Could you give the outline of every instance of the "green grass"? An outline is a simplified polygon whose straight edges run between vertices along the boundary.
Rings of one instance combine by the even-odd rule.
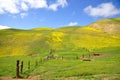
[[[1,57],[0,60],[0,75],[3,76],[11,75],[11,76],[15,77],[15,72],[16,60],[23,60],[24,62],[24,74],[23,72],[22,76],[35,75],[43,75],[42,78],[46,80],[47,79],[52,79],[50,80],[57,78],[57,79],[64,78],[74,77],[81,78],[90,78],[94,75],[101,74],[120,74],[120,67],[119,69],[120,63],[119,65],[120,59],[120,50],[119,52],[120,47],[116,48],[105,48],[99,49],[94,51],[95,53],[100,52],[103,54],[104,54],[104,56],[98,57],[92,57],[92,61],[88,62],[83,62],[85,61],[78,60],[75,58],[76,54],[70,51],[68,54],[70,54],[71,55],[66,55],[66,51],[63,52],[61,51],[57,51],[53,54],[57,54],[57,52],[60,58],[60,56],[65,56],[63,60],[59,59],[61,58],[55,59],[53,59],[45,61],[39,63],[39,66],[35,67],[35,64],[36,60],[40,60],[45,56],[31,57],[22,56],[16,57]],[[31,63],[31,70],[29,73],[27,70],[27,64],[30,59]],[[76,52],[80,57],[82,53],[77,50]],[[88,55],[90,53],[86,53],[86,58]],[[63,53],[60,55],[60,52]]]
[[[109,76],[95,76],[93,75],[108,74],[112,75],[116,74],[120,75],[120,67],[119,69],[120,63],[120,35],[104,33],[103,31],[93,28],[87,26],[85,27],[71,26],[73,27],[64,27],[56,29],[44,28],[38,28],[30,30],[20,30],[16,29],[0,30],[0,76],[9,76],[15,77],[16,69],[16,60],[24,61],[24,73],[20,76],[26,77],[30,75],[42,75],[42,79],[44,80],[51,79],[51,80],[56,79],[60,79],[62,80],[67,78],[68,79],[75,78],[75,80],[85,78],[85,79],[98,80]],[[99,57],[91,57],[92,62],[91,60],[89,63],[76,58],[82,58],[80,57],[84,54],[86,58],[87,57],[93,53],[99,53],[103,55]],[[51,49],[56,50],[52,53],[59,56],[59,58],[57,59],[43,60],[45,56],[49,55]],[[28,71],[28,61],[32,62],[31,63],[31,69],[32,70]],[[116,24],[119,22],[119,18],[117,19],[112,19]],[[36,66],[35,67],[36,61],[38,61],[40,65]],[[63,57],[63,60],[61,60],[61,57]],[[42,58],[42,63],[41,61]]]

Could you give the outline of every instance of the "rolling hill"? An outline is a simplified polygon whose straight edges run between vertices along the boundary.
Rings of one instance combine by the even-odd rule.
[[[110,80],[119,80],[120,78],[120,38],[119,27],[120,18],[115,18],[113,19],[105,19],[97,21],[87,26],[70,26],[62,27],[54,29],[50,28],[35,28],[30,30],[10,29],[6,29],[0,30],[0,80],[7,80],[9,79],[5,77],[10,75],[11,80],[15,80],[16,79],[11,79],[16,77],[16,61],[18,60],[23,61],[24,65],[23,69],[23,73],[19,73],[21,77],[27,79],[31,78],[30,80],[83,80],[101,80],[105,79]],[[57,59],[55,58],[46,59],[46,57],[52,56],[57,56]],[[88,59],[91,61],[85,61],[82,59]],[[95,56],[92,54],[99,54],[99,56]],[[19,66],[21,67],[21,63]],[[51,53],[52,50],[52,55]],[[4,78],[6,79],[1,79]]]
[[[108,47],[120,47],[120,26],[120,18],[114,18],[110,19],[105,19],[97,21],[87,26],[81,27],[79,26],[63,27],[55,29],[47,28],[36,28],[29,30],[10,29],[0,30],[0,56],[10,56],[27,55],[37,53],[41,54],[42,55],[47,54],[47,52],[51,49],[53,49],[57,51],[61,50],[66,51],[70,50],[73,51],[81,49],[85,49],[91,52],[94,52],[95,49],[98,49]],[[43,53],[45,54],[42,54]]]

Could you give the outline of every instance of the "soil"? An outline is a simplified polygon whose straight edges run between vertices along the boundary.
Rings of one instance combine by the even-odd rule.
[[[93,77],[102,77],[98,80],[111,80],[120,79],[120,74],[100,74],[96,75],[93,75]],[[39,80],[41,79],[42,75],[37,75],[33,76],[29,76],[28,78],[18,79],[14,78],[16,79],[14,79],[13,78],[9,76],[5,77],[7,76],[3,77],[5,76],[0,77],[0,80]],[[60,80],[77,80],[77,77],[68,77],[66,78],[60,78]],[[78,79],[81,80],[89,80],[87,79]],[[57,80],[59,80],[58,78]],[[94,78],[93,80],[95,80]]]

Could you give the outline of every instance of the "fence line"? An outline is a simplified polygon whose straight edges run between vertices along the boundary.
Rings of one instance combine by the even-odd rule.
[[[21,78],[20,74],[23,74],[25,71],[22,70],[24,69],[24,65],[25,65],[23,61],[20,62],[20,60],[18,60],[16,61],[16,78]],[[46,59],[43,58],[43,59],[35,60],[34,65],[31,65],[31,61],[30,60],[27,62],[27,71],[30,72],[32,68],[31,66],[34,66],[34,68],[35,68],[40,65],[40,63],[42,63],[46,61]],[[75,59],[77,59],[77,60],[82,60],[82,61],[91,61],[91,59],[90,59],[91,56],[90,54],[87,56],[86,58],[84,54],[83,55],[81,55],[81,59],[80,56],[76,56]],[[68,59],[64,57],[63,56],[59,57],[60,60]],[[51,58],[51,59],[54,59],[54,58]],[[87,57],[89,57],[87,58]],[[49,59],[48,59],[49,60]]]

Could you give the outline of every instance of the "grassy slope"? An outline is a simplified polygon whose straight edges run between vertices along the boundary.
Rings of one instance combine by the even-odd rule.
[[[110,47],[108,46],[115,47],[119,46],[120,42],[120,37],[115,35],[111,35],[106,33],[101,32],[103,31],[98,30],[88,27],[64,27],[66,28],[62,28],[51,30],[44,30],[40,31],[32,30],[25,31],[21,30],[0,30],[0,56],[7,56],[24,55],[36,53],[43,53],[51,49],[52,48],[58,50],[64,49],[67,50],[71,50],[69,49],[76,50],[82,48],[86,48],[87,50],[92,51],[97,48]]]
[[[32,67],[34,70],[29,73],[27,73],[27,66],[25,65],[24,71],[25,69],[25,71],[24,75],[33,74],[31,75],[40,74],[44,74],[43,79],[49,78],[66,77],[78,76],[78,79],[80,75],[81,76],[99,74],[120,74],[119,61],[120,56],[119,58],[120,51],[119,53],[120,45],[120,35],[112,34],[108,34],[94,28],[88,27],[77,27],[73,26],[75,27],[66,27],[55,29],[43,29],[21,30],[9,29],[11,30],[0,30],[0,65],[0,75],[10,75],[15,76],[15,61],[18,59],[26,61],[25,64],[27,64],[27,60],[31,60],[33,65],[35,61],[40,59],[49,54],[50,49],[55,49],[54,55],[55,54],[59,55],[60,58],[62,56],[66,59],[62,61],[60,59],[56,60],[50,60],[41,64],[38,68]],[[93,58],[93,62],[83,62],[79,60],[76,60],[76,57],[85,54],[85,56],[89,56],[86,54],[89,54],[93,52],[100,52],[108,56],[106,56],[98,58]],[[37,57],[33,57],[25,56],[30,54],[37,54],[41,55]],[[4,57],[6,56],[15,56],[13,57]],[[44,77],[47,75],[49,77]],[[23,56],[18,56],[21,55]],[[48,72],[47,74],[45,73]]]

